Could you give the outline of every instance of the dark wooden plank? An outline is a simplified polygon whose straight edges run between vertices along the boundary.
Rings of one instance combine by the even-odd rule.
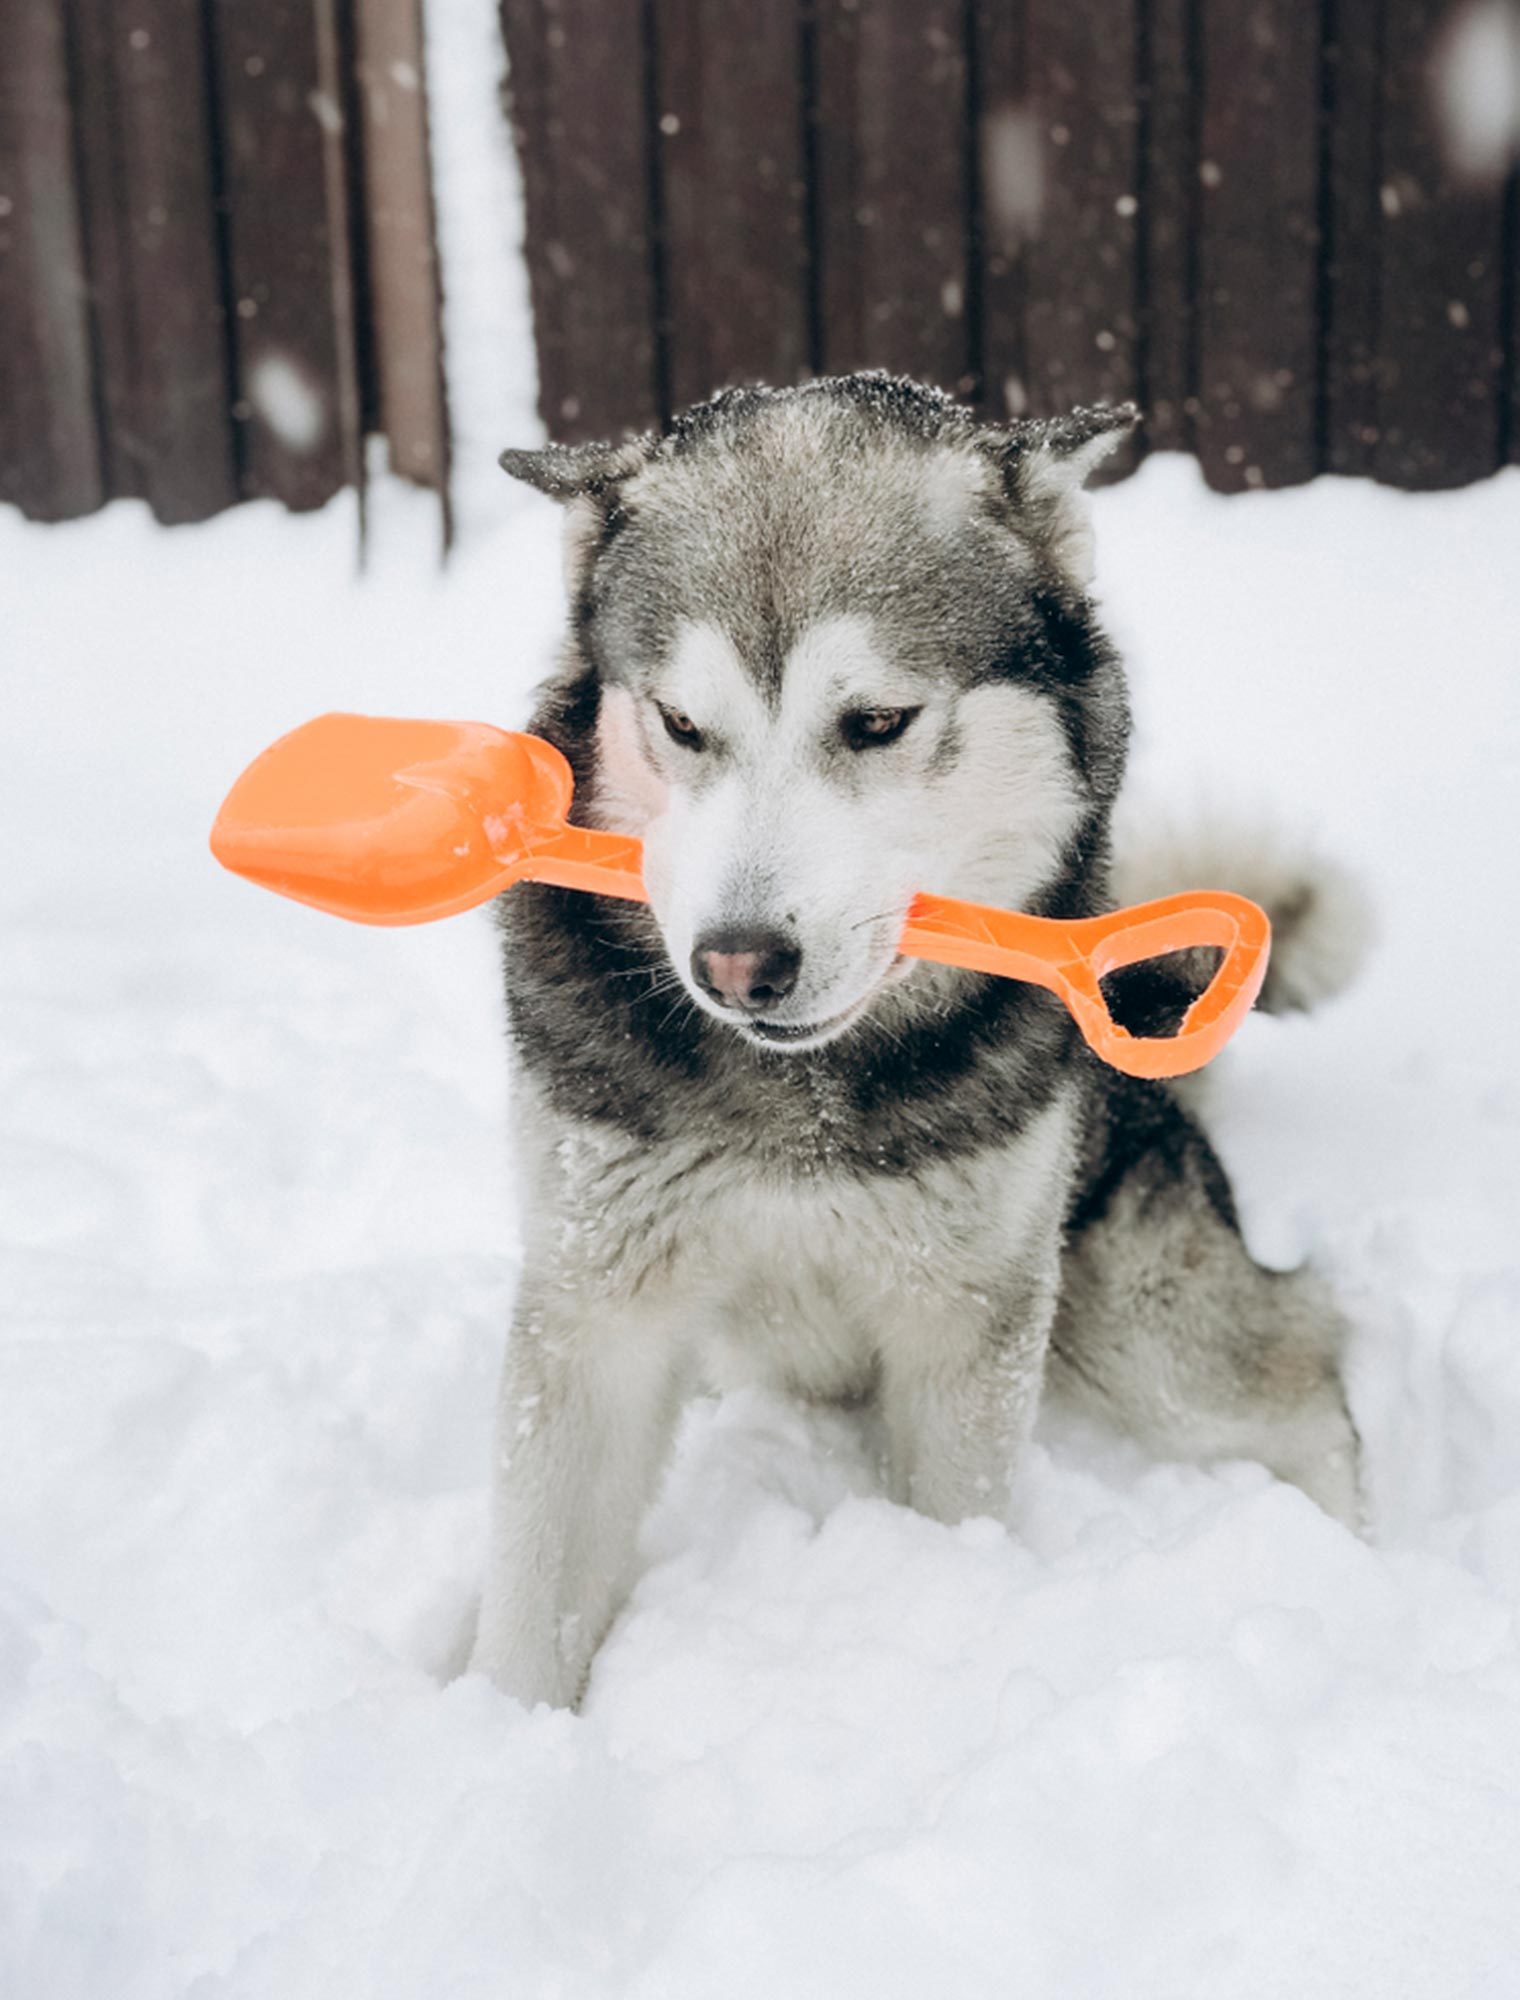
[[[417,483],[445,493],[448,473],[448,434],[441,338],[439,275],[435,244],[429,160],[421,0],[358,0],[356,11],[356,62],[362,118],[370,324],[380,423],[393,471]]]
[[[1328,470],[1349,476],[1370,473],[1378,423],[1376,366],[1379,324],[1380,231],[1379,172],[1383,0],[1334,0],[1327,19],[1324,169],[1326,173],[1322,352],[1325,462]]]
[[[88,513],[104,498],[95,415],[93,375],[78,208],[66,43],[59,9],[48,0],[5,0],[0,7],[0,499],[16,503],[35,519],[58,520]]]
[[[335,393],[341,458],[347,480],[359,493],[361,552],[364,534],[364,424],[359,365],[359,303],[356,290],[355,251],[358,217],[365,201],[359,164],[356,60],[352,29],[352,0],[314,0],[319,100],[314,105],[322,131],[322,155],[329,237],[329,271],[336,370]]]
[[[981,363],[968,330],[970,177],[966,125],[965,9],[944,0],[821,0],[817,12],[818,114],[815,137],[824,364],[831,370],[877,365],[969,394],[979,391]]]
[[[538,348],[541,412],[552,437],[572,442],[658,424],[666,401],[656,329],[660,314],[650,216],[654,181],[644,9],[628,0],[610,8],[596,0],[501,0],[508,49],[510,110],[524,177],[528,262]]]
[[[1139,277],[1137,221],[1143,170],[1139,146],[1137,22],[1135,0],[1027,0],[1026,56],[1028,85],[1043,144],[1044,185],[1038,223],[1027,245],[1026,351],[1031,412],[1047,416],[1080,404],[1128,401],[1139,395]],[[1133,466],[1133,447],[1126,444],[1104,470],[1111,477]]]
[[[275,497],[294,509],[315,508],[356,477],[349,417],[351,351],[345,318],[346,222],[331,157],[342,146],[344,106],[323,41],[330,33],[330,0],[264,0],[255,8],[236,0],[213,0],[229,264],[232,290],[244,491],[251,497]]]
[[[1503,253],[1507,306],[1506,348],[1509,374],[1505,455],[1509,463],[1520,464],[1520,161],[1510,169],[1505,194],[1504,242]],[[1501,395],[1506,393],[1506,386],[1501,386]]]
[[[655,15],[658,59],[656,103],[667,315],[667,376],[672,404],[680,408],[734,382],[792,383],[807,372],[809,357],[808,262],[801,23],[790,1],[736,10],[722,0],[659,0]]]
[[[1378,350],[1378,434],[1371,461],[1378,478],[1408,489],[1463,485],[1496,469],[1503,425],[1500,401],[1505,332],[1502,323],[1503,190],[1497,183],[1463,180],[1437,123],[1438,98],[1431,66],[1448,12],[1441,0],[1387,0],[1382,112],[1380,318]]]
[[[87,286],[96,369],[102,470],[109,497],[145,495],[145,449],[138,410],[136,345],[130,227],[125,200],[125,171],[120,137],[115,70],[120,15],[116,0],[68,0],[72,28],[74,101]]]
[[[1197,453],[1210,484],[1221,489],[1287,485],[1310,479],[1318,469],[1319,11],[1296,0],[1201,0],[1203,87],[1199,166]]]
[[[200,11],[177,0],[135,0],[131,8],[114,10],[112,51],[123,177],[123,198],[129,233],[135,343],[134,446],[140,451],[142,484],[157,516],[167,522],[198,521],[232,504],[239,498],[230,406],[226,316],[218,236],[207,53]]]
[[[980,328],[980,399],[987,415],[996,420],[1024,416],[1031,408],[1025,338],[1026,244],[1038,225],[1043,194],[1043,147],[1038,117],[1028,101],[1023,8],[1003,0],[975,0],[972,110],[976,119],[972,257],[975,261]]]
[[[1148,449],[1182,450],[1191,448],[1196,390],[1194,367],[1194,226],[1198,197],[1190,0],[1150,0],[1138,10],[1141,35],[1142,184],[1140,191],[1141,333],[1138,398],[1143,410],[1143,442]]]
[[[522,186],[524,214],[524,255],[528,272],[537,373],[539,411],[549,434],[569,442],[598,435],[590,426],[577,427],[581,406],[566,377],[564,286],[549,247],[559,242],[557,161],[550,153],[550,68],[543,0],[499,0],[499,16],[506,57],[502,102],[510,123]],[[653,299],[646,256],[641,262],[647,292],[640,299],[650,345],[641,370],[653,384]],[[561,265],[568,254],[561,245],[557,256]]]

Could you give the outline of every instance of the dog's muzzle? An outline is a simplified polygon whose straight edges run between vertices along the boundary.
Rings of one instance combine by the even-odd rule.
[[[777,932],[714,932],[698,940],[690,959],[692,976],[699,989],[724,1010],[748,1018],[763,1016],[780,1007],[796,989],[802,963],[802,950]]]

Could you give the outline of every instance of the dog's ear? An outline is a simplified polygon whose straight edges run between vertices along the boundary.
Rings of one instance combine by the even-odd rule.
[[[508,474],[565,503],[581,497],[598,498],[647,463],[656,442],[652,437],[634,437],[618,442],[591,442],[574,445],[551,444],[534,449],[509,449],[502,452],[498,462]]]
[[[1000,464],[1006,490],[1025,528],[1077,588],[1085,590],[1092,581],[1094,564],[1090,504],[1083,489],[1089,476],[1134,427],[1140,413],[1134,404],[1075,409],[1058,419],[1021,420],[982,435],[985,444]]]
[[[567,594],[573,603],[583,583],[587,559],[616,500],[618,486],[647,462],[657,442],[652,436],[639,436],[619,442],[591,442],[569,446],[553,444],[534,449],[508,449],[501,454],[498,463],[509,474],[566,505],[563,545],[564,576]]]

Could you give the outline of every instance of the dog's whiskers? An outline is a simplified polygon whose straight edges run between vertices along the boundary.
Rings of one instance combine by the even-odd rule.
[[[595,931],[590,934],[609,948],[626,954],[648,948],[649,939],[626,940],[602,931]]]
[[[851,933],[868,925],[883,922],[896,913],[892,908],[864,917],[848,927]]]
[[[643,976],[674,976],[673,969],[665,961],[657,960],[636,967],[614,970],[606,976],[612,979],[625,979]]]
[[[643,1000],[651,1000],[678,989],[685,992],[684,984],[678,975],[672,972],[661,979],[654,981],[639,998]]]
[[[693,1012],[697,1011],[695,1004],[682,984],[676,1000],[663,1016],[656,1032],[661,1034],[683,1004]]]

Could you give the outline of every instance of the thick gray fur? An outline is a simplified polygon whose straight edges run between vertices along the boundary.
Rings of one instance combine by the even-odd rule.
[[[1339,1377],[1342,1322],[1309,1277],[1265,1272],[1244,1249],[1225,1175],[1202,1132],[1169,1089],[1124,1079],[1089,1056],[1059,1006],[1035,988],[895,961],[894,943],[915,885],[1075,917],[1109,904],[1108,822],[1122,774],[1129,723],[1121,666],[1094,620],[1084,476],[1134,413],[1084,410],[1054,424],[988,428],[937,392],[867,374],[782,392],[732,391],[688,414],[663,439],[505,454],[507,469],[567,503],[571,631],[533,723],[572,760],[580,817],[644,836],[653,908],[523,886],[501,903],[527,1251],[501,1394],[490,1553],[473,1663],[522,1700],[573,1704],[628,1584],[637,1531],[691,1385],[761,1378],[806,1397],[870,1403],[879,1421],[887,1492],[941,1521],[1007,1513],[1012,1477],[1048,1381],[1167,1456],[1255,1456],[1348,1523],[1358,1517],[1356,1444]],[[691,956],[715,925],[784,935],[803,955],[798,988],[765,1019],[734,1016],[692,979]],[[1114,1003],[1137,1029],[1175,1019],[1181,1000],[1164,979],[1133,976]],[[912,719],[886,748],[845,740],[860,710]]]

